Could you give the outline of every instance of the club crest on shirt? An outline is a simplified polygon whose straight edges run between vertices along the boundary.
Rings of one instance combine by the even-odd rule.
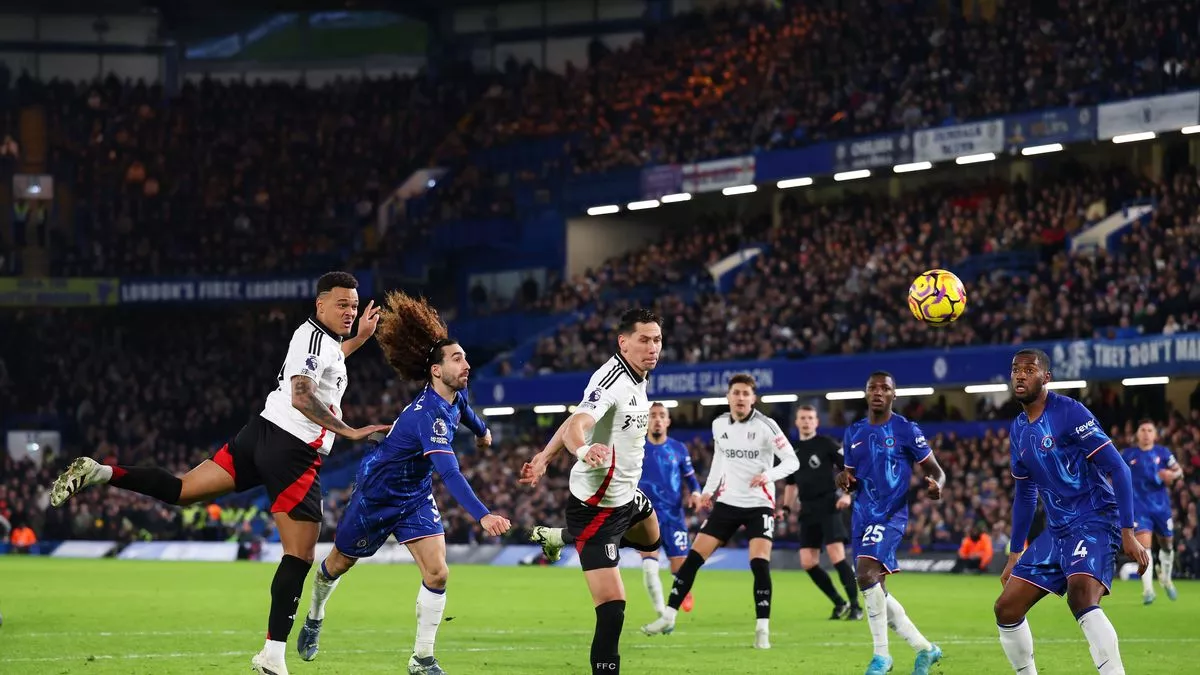
[[[884,441],[885,446],[889,448],[894,447],[895,443],[895,437],[887,436]]]
[[[1041,447],[1045,450],[1052,450],[1055,444],[1053,435],[1048,435],[1044,436],[1041,442]]]

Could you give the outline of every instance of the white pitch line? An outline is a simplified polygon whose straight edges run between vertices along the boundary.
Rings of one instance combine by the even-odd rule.
[[[102,660],[109,661],[148,659],[206,658],[251,657],[252,653],[248,651],[226,651],[222,652],[176,652],[154,653],[102,654],[92,655],[0,658],[0,663],[44,663]],[[490,653],[520,651],[561,651],[562,646],[513,646],[454,648],[452,651]],[[622,647],[636,649],[695,649],[697,645],[690,643],[672,643],[669,638],[662,641],[634,643]],[[1200,643],[1200,638],[1122,638],[1121,643]],[[972,645],[995,644],[999,640],[995,638],[966,638],[958,639],[938,640],[939,645]],[[399,654],[403,650],[393,649],[364,650],[360,649],[338,649],[333,651],[335,655]],[[832,647],[862,646],[867,643],[860,641],[851,642],[836,642],[806,643],[798,646],[823,648]],[[1085,641],[1080,639],[1048,638],[1037,640],[1039,644],[1079,644]],[[704,633],[705,637],[715,633]]]

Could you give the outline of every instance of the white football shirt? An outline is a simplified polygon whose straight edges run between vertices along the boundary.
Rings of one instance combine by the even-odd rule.
[[[712,423],[714,446],[714,457],[703,492],[716,495],[715,501],[733,506],[748,508],[775,508],[775,483],[799,469],[799,461],[789,440],[775,421],[755,409],[744,421],[735,421],[729,413],[723,414]],[[765,472],[771,481],[766,485],[752,488],[749,483],[754,477]],[[776,456],[782,461],[775,466]]]
[[[278,387],[268,395],[261,416],[292,434],[325,456],[330,453],[336,434],[314,423],[291,405],[291,379],[295,376],[305,376],[317,383],[316,396],[339,420],[342,416],[341,402],[348,383],[348,375],[341,346],[342,339],[311,316],[292,336],[285,359],[278,376]]]
[[[609,465],[594,468],[579,459],[572,468],[569,483],[571,494],[589,505],[601,507],[619,507],[631,502],[641,476],[645,450],[644,445],[648,427],[649,404],[646,379],[639,376],[626,360],[617,353],[593,374],[586,389],[583,401],[576,408],[576,412],[590,415],[596,422],[587,441],[606,445],[613,450]]]

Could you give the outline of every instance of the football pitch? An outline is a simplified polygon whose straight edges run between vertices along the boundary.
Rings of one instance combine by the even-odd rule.
[[[187,563],[0,557],[0,674],[249,673],[249,658],[262,647],[273,565],[258,563]],[[697,609],[681,616],[674,635],[649,638],[637,629],[653,617],[637,569],[624,574],[629,599],[621,650],[623,672],[634,674],[724,673],[818,675],[863,672],[872,652],[866,622],[827,621],[830,605],[801,571],[775,572],[771,651],[752,650],[754,620],[749,572],[701,570],[694,593]],[[594,615],[580,571],[572,569],[517,567],[452,566],[447,611],[438,636],[437,657],[450,675],[586,673]],[[407,565],[362,565],[347,576],[330,601],[318,659],[303,663],[289,645],[288,667],[293,675],[403,672],[413,642],[417,570]],[[997,641],[991,606],[1000,588],[997,578],[901,574],[889,586],[925,635],[942,646],[946,657],[934,672],[1002,675],[1011,671]],[[1161,592],[1155,605],[1142,607],[1138,582],[1117,582],[1117,590],[1103,604],[1119,634],[1126,671],[1140,675],[1195,672],[1195,649],[1200,643],[1200,584],[1180,582],[1180,601],[1171,604]],[[1050,596],[1031,613],[1039,671],[1044,674],[1095,673],[1084,638],[1063,601]],[[891,648],[898,674],[911,672],[912,650],[892,633]],[[308,606],[307,588],[299,614]]]

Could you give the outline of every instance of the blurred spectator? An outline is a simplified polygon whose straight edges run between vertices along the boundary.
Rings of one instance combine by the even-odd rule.
[[[962,540],[958,553],[958,558],[952,570],[953,573],[976,572],[986,572],[993,558],[993,551],[992,538],[986,530],[986,523],[978,521]]]

